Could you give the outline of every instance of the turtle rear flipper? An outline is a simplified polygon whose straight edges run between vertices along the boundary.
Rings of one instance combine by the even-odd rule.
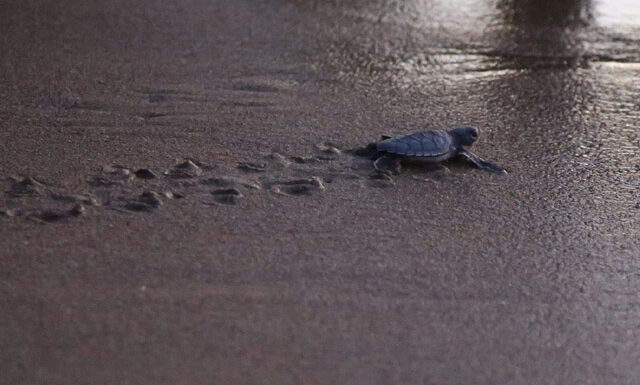
[[[377,150],[377,146],[376,143],[370,143],[365,147],[358,148],[354,149],[345,151],[356,156],[361,157],[373,159],[379,156],[380,154],[381,153]]]
[[[401,166],[401,158],[389,155],[384,155],[374,161],[374,165],[375,169],[381,172],[387,172],[396,175],[400,174]]]

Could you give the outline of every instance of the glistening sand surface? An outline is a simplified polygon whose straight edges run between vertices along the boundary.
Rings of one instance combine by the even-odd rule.
[[[0,8],[0,279],[0,382],[15,384],[463,384],[637,384],[640,380],[640,307],[636,297],[640,289],[640,139],[638,93],[640,31],[637,24],[617,18],[596,3],[585,1],[461,1],[452,6],[447,1],[172,1],[9,1]],[[371,163],[347,152],[387,134],[405,133],[426,127],[446,128],[471,123],[483,131],[474,152],[509,169],[509,175],[493,175],[453,162],[446,171],[412,168],[391,180],[370,179]],[[139,169],[150,169],[157,177],[147,179],[131,174]]]

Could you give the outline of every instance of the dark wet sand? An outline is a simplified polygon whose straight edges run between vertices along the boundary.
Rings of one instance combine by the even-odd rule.
[[[9,0],[0,9],[0,383],[15,384],[634,384],[640,383],[640,180],[639,29],[620,31],[598,25],[593,4],[586,1],[473,3],[461,8],[421,2],[356,1],[352,2],[276,1],[181,1],[22,2]],[[491,175],[455,161],[436,171],[413,167],[391,180],[371,178],[371,163],[348,152],[385,134],[405,133],[426,127],[447,128],[469,123],[483,130],[474,152],[509,169],[509,175]]]

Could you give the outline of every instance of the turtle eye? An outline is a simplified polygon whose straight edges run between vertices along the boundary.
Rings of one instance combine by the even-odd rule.
[[[471,132],[471,136],[475,139],[476,137],[477,139],[478,133],[476,130],[472,130]]]

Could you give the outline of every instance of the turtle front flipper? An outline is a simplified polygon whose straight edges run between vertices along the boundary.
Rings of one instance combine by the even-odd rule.
[[[384,155],[374,161],[374,165],[375,169],[381,172],[388,172],[395,175],[399,175],[401,168],[401,158],[395,156],[389,155]]]
[[[507,172],[505,169],[493,163],[488,162],[473,154],[466,150],[460,150],[457,155],[464,157],[474,164],[477,168],[485,170],[491,172],[502,174],[506,174]]]

